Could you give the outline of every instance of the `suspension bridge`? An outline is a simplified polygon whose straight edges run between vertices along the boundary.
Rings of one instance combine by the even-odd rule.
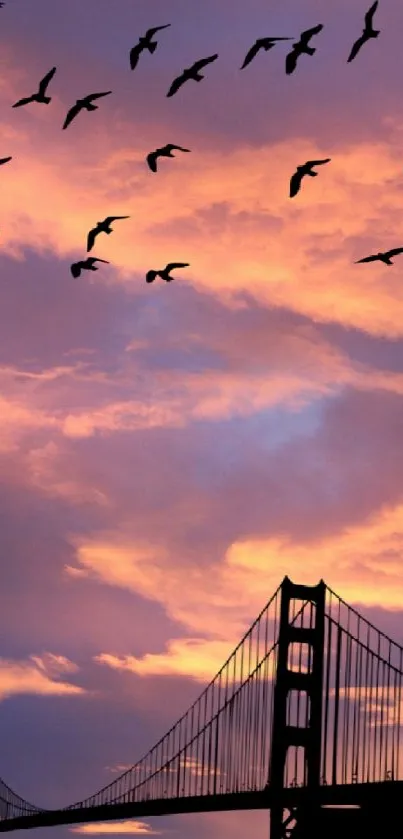
[[[403,793],[401,742],[401,710],[403,667],[403,648],[371,624],[322,581],[316,586],[297,585],[286,577],[225,663],[196,701],[147,754],[124,773],[90,797],[54,811],[30,804],[0,780],[0,832],[48,826],[198,812],[263,809],[270,812],[270,839],[304,839],[310,835],[348,838],[360,834],[373,838],[386,829],[398,837],[399,811]]]

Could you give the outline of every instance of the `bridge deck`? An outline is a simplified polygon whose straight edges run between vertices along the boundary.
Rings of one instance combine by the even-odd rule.
[[[51,810],[29,816],[18,817],[0,822],[0,832],[66,824],[79,824],[87,822],[148,818],[156,816],[203,812],[262,809],[268,810],[272,807],[273,793],[268,787],[265,791],[255,791],[205,796],[190,796],[168,799],[120,804],[114,804],[66,810]],[[403,781],[328,786],[320,786],[314,802],[319,806],[358,805],[366,809],[370,804],[372,813],[379,812],[389,805],[397,804],[402,801],[403,791]],[[298,808],[307,804],[307,789],[302,787],[284,789],[284,807]]]

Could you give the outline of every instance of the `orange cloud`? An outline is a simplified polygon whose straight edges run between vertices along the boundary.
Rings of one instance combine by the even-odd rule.
[[[17,694],[34,694],[46,696],[81,695],[87,692],[81,687],[59,680],[59,676],[64,673],[72,673],[77,671],[78,667],[66,658],[49,653],[45,653],[41,656],[32,656],[26,661],[13,661],[5,658],[0,659],[0,699],[5,699]]]
[[[343,529],[337,534],[313,541],[308,545],[294,543],[291,539],[277,537],[272,539],[250,540],[233,544],[226,554],[226,561],[229,567],[242,576],[249,591],[253,591],[255,578],[261,584],[261,574],[265,576],[269,590],[274,589],[283,575],[287,574],[296,582],[314,584],[323,577],[326,583],[348,603],[360,603],[367,606],[381,606],[390,610],[401,610],[401,555],[403,548],[403,505],[398,504],[393,507],[386,507],[374,513],[370,519]]]
[[[162,546],[155,544],[139,544],[128,534],[104,533],[91,538],[84,536],[69,538],[76,551],[77,568],[82,568],[105,583],[133,591],[145,598],[163,605],[170,617],[184,626],[202,639],[208,637],[213,641],[206,649],[208,661],[219,659],[225,649],[218,642],[226,643],[229,655],[245,628],[245,621],[252,605],[248,590],[239,585],[235,575],[229,576],[225,565],[217,565],[207,573],[194,566],[185,568],[173,562],[167,551]],[[182,657],[190,663],[189,650],[184,646],[180,651],[175,647],[170,651],[177,668]],[[215,574],[215,586],[211,589],[211,573]],[[199,657],[197,673],[202,665]]]
[[[107,584],[124,588],[161,604],[170,618],[182,624],[195,637],[169,640],[163,653],[150,653],[140,657],[103,652],[94,659],[114,669],[132,671],[139,675],[166,674],[189,676],[202,682],[212,678],[286,574],[298,583],[315,584],[322,578],[348,602],[401,610],[400,579],[401,575],[400,558],[403,548],[403,505],[377,511],[371,519],[344,529],[337,534],[311,540],[308,545],[295,543],[286,536],[235,542],[229,547],[222,562],[202,571],[195,567],[183,567],[167,557],[163,547],[136,544],[135,539],[129,535],[106,533],[102,536],[74,538],[77,566]],[[211,589],[212,574],[215,585]]]
[[[153,830],[147,823],[135,820],[129,820],[118,822],[99,822],[83,824],[73,828],[69,828],[70,832],[86,834],[127,834],[150,835],[161,835],[163,831]]]
[[[103,266],[95,278],[85,276],[84,283],[142,282],[146,271],[176,258],[191,263],[178,277],[227,301],[240,290],[250,291],[263,305],[284,307],[322,322],[336,322],[378,335],[397,337],[403,333],[399,306],[395,304],[402,294],[395,272],[378,265],[354,265],[353,261],[379,248],[393,246],[389,230],[399,242],[399,222],[403,205],[400,183],[401,160],[396,141],[401,127],[394,126],[389,142],[352,142],[335,149],[331,163],[322,169],[317,181],[305,183],[295,201],[288,198],[289,179],[297,162],[326,156],[327,151],[303,135],[255,149],[253,156],[249,146],[224,150],[207,149],[181,157],[180,165],[165,167],[162,178],[151,177],[144,162],[147,150],[136,139],[137,133],[129,122],[111,136],[101,130],[106,116],[100,111],[98,124],[97,153],[92,163],[82,137],[66,147],[63,132],[39,143],[35,133],[15,138],[15,159],[2,176],[3,250],[22,259],[22,247],[31,247],[41,253],[48,251],[68,261],[83,252],[86,232],[113,200],[119,214],[132,216],[117,226],[112,238],[100,237],[96,254],[111,261],[111,266]],[[55,96],[51,125],[65,114],[66,106]],[[37,111],[43,133],[51,115]],[[0,133],[10,131],[11,122],[3,122]],[[41,194],[41,202],[29,200],[34,194]],[[66,264],[66,283],[71,280]],[[74,167],[74,180],[67,176]]]
[[[185,638],[168,641],[166,653],[158,654],[145,654],[142,658],[128,655],[120,656],[105,653],[95,656],[93,660],[117,670],[133,672],[140,676],[157,675],[193,676],[192,678],[203,683],[209,682],[232,652],[238,640],[234,642],[214,641],[206,641],[202,639],[196,639]]]

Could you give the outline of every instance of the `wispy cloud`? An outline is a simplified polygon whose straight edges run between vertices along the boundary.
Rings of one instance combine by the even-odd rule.
[[[94,661],[120,671],[129,671],[141,676],[154,675],[162,675],[189,676],[204,683],[210,681],[229,656],[236,644],[219,641],[206,641],[202,639],[174,639],[168,642],[166,652],[161,654],[147,654],[139,659],[134,656],[116,656],[112,654],[104,653],[95,656]]]
[[[0,658],[0,699],[4,700],[18,694],[34,694],[46,696],[81,695],[86,693],[85,688],[60,680],[62,674],[77,672],[79,668],[65,657],[46,652],[41,656],[31,655],[28,660],[22,661]]]

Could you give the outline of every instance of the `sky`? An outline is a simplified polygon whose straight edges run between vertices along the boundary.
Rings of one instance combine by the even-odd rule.
[[[0,651],[0,777],[21,796],[43,808],[62,807],[93,794],[146,753],[201,693],[287,573],[297,583],[315,584],[321,579],[398,642],[403,643],[403,262],[354,264],[368,254],[403,245],[403,116],[401,106],[401,7],[392,0],[380,0],[373,24],[382,31],[348,64],[349,49],[361,33],[369,0],[271,0],[84,0],[7,0],[0,12],[0,157],[13,156],[0,170],[0,520],[1,524]],[[251,830],[267,836],[268,814],[248,812],[183,815],[112,826],[114,832],[239,839]],[[315,56],[302,56],[293,75],[284,74],[287,41],[259,54],[241,73],[240,66],[255,38],[272,35],[294,37],[320,22],[325,26],[313,41]],[[112,236],[99,235],[92,254],[110,262],[73,280],[69,264],[85,257],[87,231],[107,215],[131,216],[115,223]],[[172,80],[197,59],[219,53],[200,84],[187,82],[173,98],[165,97]],[[65,132],[60,129],[69,108],[85,94],[112,89],[94,113],[81,113]],[[153,55],[144,52],[132,73],[128,52],[147,28],[166,24]],[[330,158],[317,177],[304,179],[299,195],[289,200],[289,177],[305,160]],[[50,104],[11,109],[16,100],[31,94],[53,65],[58,69],[49,87]],[[192,150],[160,162],[157,174],[147,169],[145,155],[169,142]],[[109,824],[41,829],[48,839],[69,839],[72,832],[112,832]],[[174,273],[175,282],[146,284],[145,273],[175,261],[190,264]]]

